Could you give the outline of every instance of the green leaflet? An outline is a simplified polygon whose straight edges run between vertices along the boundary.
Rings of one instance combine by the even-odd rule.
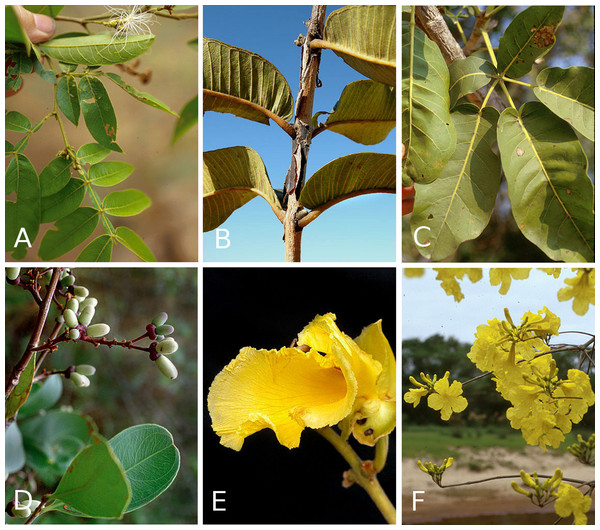
[[[396,155],[377,153],[356,153],[341,157],[327,164],[318,170],[307,181],[300,195],[300,203],[310,209],[320,208],[333,202],[363,194],[379,192],[394,193],[396,188]]]
[[[78,262],[106,262],[111,260],[113,245],[113,238],[107,233],[96,238],[85,247],[78,256],[75,261]]]
[[[46,197],[42,197],[41,204],[41,222],[46,223],[53,222],[68,215],[77,209],[80,205],[84,198],[86,189],[83,181],[79,178],[73,177],[69,181],[61,190],[54,194]]]
[[[42,171],[39,176],[41,193],[41,197],[46,197],[56,193],[65,187],[71,178],[71,160],[66,159],[61,157],[57,157],[48,164]]]
[[[351,82],[344,89],[333,111],[329,116],[325,123],[327,130],[341,134],[356,142],[366,145],[372,145],[383,141],[396,126],[396,88],[369,80]]]
[[[426,227],[415,236],[420,244],[430,243],[425,247],[417,247],[422,255],[433,260],[441,260],[449,256],[465,241],[478,237],[488,223],[494,206],[501,179],[500,161],[492,148],[496,139],[496,127],[499,115],[493,107],[486,107],[479,113],[476,106],[468,104],[458,106],[451,115],[457,131],[457,143],[455,151],[433,186],[415,185],[416,196],[411,221],[412,234],[421,227]]]
[[[198,123],[198,97],[197,95],[186,103],[180,113],[179,119],[177,120],[173,134],[172,141],[172,145],[183,136],[183,134],[196,124]]]
[[[78,149],[77,153],[77,157],[82,165],[85,164],[95,164],[105,159],[111,152],[111,150],[100,145],[95,143],[90,143],[82,146]]]
[[[139,190],[131,189],[132,190],[115,191],[106,196],[103,201],[102,206],[106,214],[116,216],[131,216],[139,214],[151,205],[151,201],[146,194]]]
[[[104,75],[129,94],[139,101],[153,107],[164,111],[178,117],[177,113],[173,111],[165,104],[156,98],[147,93],[141,92],[124,82],[119,75],[112,73],[105,73]]]
[[[545,55],[553,47],[555,40],[555,32],[562,19],[565,6],[532,6],[522,11],[513,19],[500,39],[497,56],[498,70],[503,77],[520,78],[527,74],[531,69],[535,60]]]
[[[557,67],[547,68],[538,74],[537,85],[533,90],[538,99],[557,115],[569,123],[578,131],[590,140],[594,141],[594,120],[595,112],[594,89],[594,68],[579,66],[574,66],[567,69]]]
[[[71,76],[67,76],[60,79],[57,86],[56,100],[59,107],[67,119],[77,126],[79,120],[80,110],[79,95],[76,80]]]
[[[97,66],[124,63],[142,54],[149,49],[155,39],[155,35],[131,35],[115,38],[110,35],[91,35],[90,36],[63,38],[56,38],[44,43],[40,44],[40,49],[47,55],[64,63]]]
[[[16,415],[20,408],[26,401],[29,395],[33,383],[33,379],[35,368],[35,362],[36,356],[34,352],[28,363],[20,375],[18,384],[15,387],[6,402],[5,420],[7,421],[12,419]]]
[[[5,129],[9,131],[13,131],[17,132],[26,133],[31,130],[31,123],[29,119],[24,115],[16,111],[9,111],[5,116]]]
[[[94,164],[89,168],[88,177],[93,185],[106,187],[115,185],[126,179],[135,169],[133,165],[118,161],[108,161]]]
[[[592,183],[586,172],[588,165],[586,156],[575,134],[569,125],[539,102],[528,102],[521,107],[520,111],[510,108],[504,110],[499,120],[498,141],[503,167],[507,181],[512,210],[518,226],[525,236],[547,254],[551,259],[572,262],[594,262],[594,192]]]
[[[436,179],[453,153],[456,145],[456,132],[450,116],[449,77],[448,69],[439,48],[417,26],[402,20],[402,141],[407,152],[402,162],[403,171],[416,183],[430,183]]]
[[[103,85],[97,78],[86,76],[81,79],[78,86],[81,108],[85,121],[87,127],[91,134],[98,143],[104,147],[118,152],[122,152],[121,148],[115,143],[117,132],[117,122],[113,107],[107,92]]]
[[[459,99],[463,96],[474,92],[488,84],[497,73],[494,67],[490,62],[475,56],[471,56],[464,59],[457,60],[450,64],[449,68],[450,78],[450,108],[454,107]]]
[[[5,473],[8,475],[18,471],[26,464],[26,457],[21,434],[17,422],[12,422],[5,431]]]
[[[139,235],[129,228],[123,226],[116,229],[116,236],[118,241],[142,260],[148,262],[153,262],[157,260]]]
[[[31,416],[37,413],[41,410],[45,410],[49,409],[58,402],[62,393],[62,376],[55,374],[50,376],[41,382],[35,382],[29,396],[26,402],[19,411],[19,419],[21,420],[27,416]]]
[[[56,230],[49,230],[44,236],[40,244],[39,255],[42,260],[49,261],[56,259],[65,254],[84,241],[92,234],[97,225],[99,216],[98,211],[92,208],[86,207],[80,207],[67,216],[60,219],[56,222]]]

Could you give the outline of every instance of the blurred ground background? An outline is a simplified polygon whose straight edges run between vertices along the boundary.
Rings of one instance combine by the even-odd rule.
[[[106,159],[122,161],[133,165],[136,169],[125,181],[111,188],[98,189],[102,198],[112,191],[136,188],[146,193],[152,200],[152,205],[136,217],[112,217],[114,226],[128,226],[140,235],[159,261],[196,261],[198,254],[198,147],[197,126],[192,127],[175,145],[170,144],[176,121],[175,116],[141,103],[107,79],[104,84],[110,96],[117,118],[117,141],[124,153],[113,153]],[[128,84],[159,99],[177,113],[198,93],[198,52],[186,43],[198,37],[198,19],[178,21],[155,17],[156,22],[150,27],[156,38],[150,50],[140,57],[139,71],[150,69],[152,73],[151,81],[144,86],[138,78],[121,71],[115,66],[102,67],[103,71],[118,73]],[[53,109],[52,85],[44,81],[36,74],[25,76],[24,87],[17,95],[6,99],[6,111],[20,111],[35,123]],[[64,147],[59,128],[55,120],[49,120],[31,139],[24,153],[39,173]],[[68,140],[76,148],[93,141],[81,116],[78,128],[64,118]],[[104,6],[66,6],[60,15],[76,17],[98,15],[105,12]],[[136,257],[121,245],[115,245],[112,261],[139,261]],[[56,34],[82,30],[80,25],[69,22],[58,22]],[[38,247],[44,232],[54,225],[43,225],[43,229],[26,258],[30,261],[36,259]],[[64,257],[65,261],[73,261],[86,244],[82,244]],[[12,141],[20,139],[22,135],[8,132],[5,139]],[[90,29],[100,33],[102,26],[90,25]],[[100,225],[89,242],[103,231]],[[82,206],[89,205],[87,197]],[[187,11],[197,11],[197,7]]]

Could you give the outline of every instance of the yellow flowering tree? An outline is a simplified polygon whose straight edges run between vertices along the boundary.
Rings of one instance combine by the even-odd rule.
[[[246,438],[263,429],[273,429],[278,443],[290,449],[299,447],[304,429],[314,429],[331,443],[352,467],[344,475],[344,486],[357,483],[367,491],[388,522],[395,522],[395,508],[377,481],[377,474],[384,468],[388,447],[388,435],[394,430],[396,422],[396,366],[394,354],[382,330],[381,320],[366,327],[354,340],[337,328],[335,314],[317,315],[299,334],[293,346],[270,350],[246,347],[216,376],[209,390],[207,402],[213,428],[223,446],[240,452]],[[359,444],[376,447],[373,461],[362,461],[348,442],[351,435]]]

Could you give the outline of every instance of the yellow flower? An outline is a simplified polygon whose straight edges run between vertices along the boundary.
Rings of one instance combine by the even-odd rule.
[[[424,276],[425,272],[425,268],[406,268],[402,271],[404,272],[404,276],[408,278],[415,278]]]
[[[327,314],[315,318],[298,336],[298,347],[275,350],[259,350],[249,347],[243,348],[238,356],[216,376],[209,390],[208,407],[214,431],[221,437],[221,444],[239,451],[246,437],[265,428],[273,429],[280,444],[290,448],[299,446],[302,429],[306,427],[315,429],[335,425],[344,420],[347,433],[351,431],[360,442],[372,445],[395,427],[395,358],[388,342],[381,330],[381,321],[369,325],[355,341],[340,331],[335,323],[335,315]]]
[[[428,396],[428,406],[435,410],[441,410],[441,420],[448,420],[453,412],[461,412],[467,407],[468,403],[466,399],[462,396],[462,384],[455,380],[450,386],[449,381],[450,372],[446,372],[443,378],[437,381],[434,385],[435,392]]]
[[[474,283],[482,279],[482,269],[478,268],[433,268],[437,273],[436,280],[441,280],[441,286],[448,296],[453,296],[456,302],[460,302],[464,297],[457,279],[462,279],[466,274],[473,284]]]
[[[555,511],[557,515],[564,518],[573,514],[574,518],[574,524],[579,525],[587,525],[587,519],[586,512],[590,510],[592,499],[588,496],[584,496],[583,493],[571,485],[562,483],[558,490],[558,498],[555,503]]]
[[[499,294],[506,295],[511,285],[512,279],[516,279],[520,280],[529,278],[530,269],[524,268],[491,268],[489,273],[490,279],[490,284],[493,286],[500,284]]]
[[[413,388],[409,389],[409,391],[404,394],[404,401],[408,403],[412,403],[415,409],[420,402],[421,398],[426,396],[429,392],[427,388],[422,387],[420,388]]]
[[[565,283],[569,286],[561,289],[557,293],[559,301],[566,301],[573,298],[572,308],[575,313],[581,316],[586,314],[590,304],[594,305],[595,301],[595,269],[572,269],[577,272],[576,277],[565,279]]]

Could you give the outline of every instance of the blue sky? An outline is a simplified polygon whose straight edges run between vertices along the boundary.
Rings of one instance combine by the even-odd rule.
[[[329,209],[305,229],[302,238],[302,261],[353,262],[388,262],[396,260],[395,227],[396,196],[392,194],[373,194],[344,201]],[[300,60],[299,49],[293,42],[300,33],[307,34],[303,22],[310,18],[311,6],[203,6],[203,35],[255,52],[274,64],[288,80],[294,99],[298,91]],[[283,261],[283,225],[277,220],[270,207],[262,198],[256,198],[237,211],[220,227],[229,230],[231,245],[225,249],[216,249],[216,231],[204,233],[203,256],[206,262]],[[291,138],[273,123],[268,126],[222,113],[208,112],[203,116],[203,150],[207,151],[230,146],[246,145],[256,150],[263,157],[272,185],[281,189],[291,159]],[[395,153],[395,129],[385,141],[374,146],[364,146],[327,130],[315,138],[310,148],[307,178],[325,164],[341,156],[358,152],[372,152]],[[364,77],[345,64],[338,56],[327,50],[322,54],[320,73],[322,87],[317,89],[313,111],[331,111],[346,84]],[[338,7],[328,6],[327,15]]]
[[[569,267],[563,270],[558,280],[537,269],[531,270],[528,280],[513,280],[507,295],[498,294],[499,286],[491,286],[489,282],[489,269],[483,269],[483,279],[473,284],[466,276],[459,282],[465,298],[459,302],[455,302],[453,297],[446,295],[436,278],[437,272],[430,269],[425,269],[425,276],[418,278],[408,278],[402,275],[402,340],[416,338],[425,339],[436,333],[448,338],[453,337],[465,342],[473,342],[477,326],[495,318],[505,320],[503,311],[506,306],[516,324],[525,312],[530,311],[536,313],[545,306],[561,319],[561,331],[572,330],[594,333],[594,321],[595,309],[592,305],[585,316],[578,316],[572,310],[572,301],[559,302],[556,294],[560,288],[565,287],[564,279],[576,276]],[[561,343],[566,342],[576,344],[586,342],[582,335],[569,334],[560,339]]]

